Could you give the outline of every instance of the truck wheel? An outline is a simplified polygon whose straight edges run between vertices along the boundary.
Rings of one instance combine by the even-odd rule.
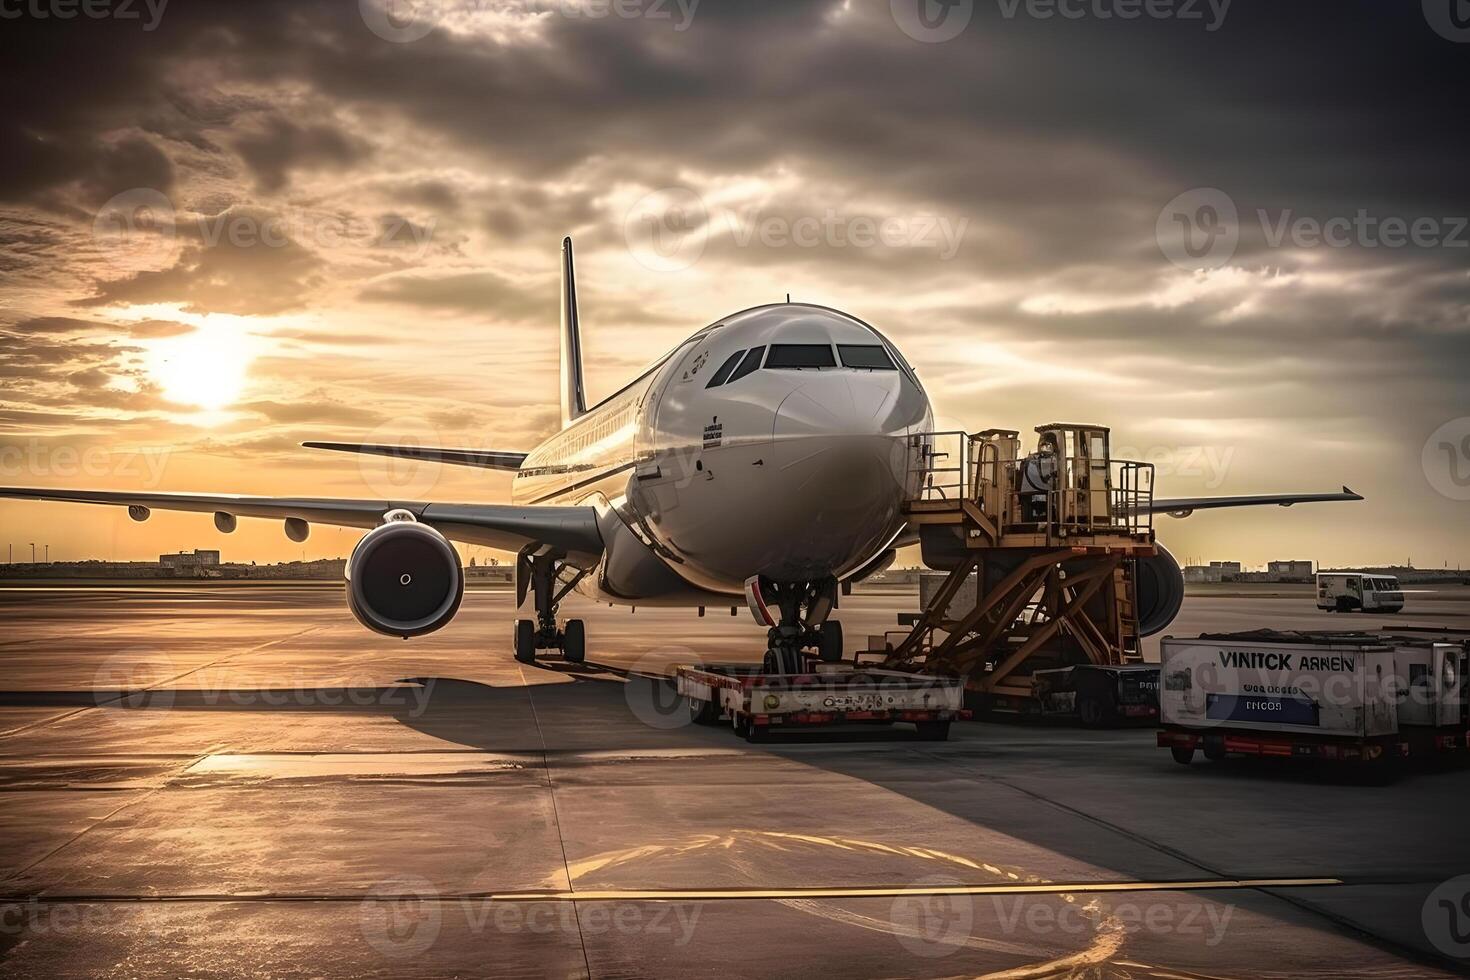
[[[1190,765],[1195,754],[1195,748],[1180,746],[1171,746],[1171,753],[1172,757],[1175,762],[1186,766]]]
[[[735,726],[737,733],[749,743],[756,743],[764,741],[767,735],[767,730],[763,727],[757,726],[751,718],[745,718],[736,722]]]
[[[1336,598],[1335,611],[1341,613],[1348,613],[1353,611],[1353,605],[1350,599],[1345,596],[1340,596]]]
[[[919,739],[925,741],[947,741],[949,737],[951,721],[920,721],[915,723]]]
[[[584,621],[577,619],[567,621],[563,632],[562,643],[563,658],[567,661],[573,663],[582,663],[585,659],[585,630]]]
[[[704,700],[690,697],[686,699],[691,720],[694,724],[703,725],[712,725],[718,722],[720,712],[718,702],[714,700]]]
[[[535,625],[531,620],[521,619],[515,621],[514,636],[514,655],[516,660],[522,663],[530,664],[535,662]]]
[[[1227,758],[1227,752],[1222,744],[1212,744],[1206,741],[1202,747],[1204,756],[1208,760],[1214,762],[1218,762]]]
[[[819,636],[819,656],[821,661],[827,663],[835,663],[843,660],[844,646],[841,622],[830,620],[822,625]]]
[[[1078,708],[1080,720],[1084,727],[1093,728],[1105,727],[1111,720],[1111,714],[1105,701],[1100,697],[1093,695],[1079,697]]]

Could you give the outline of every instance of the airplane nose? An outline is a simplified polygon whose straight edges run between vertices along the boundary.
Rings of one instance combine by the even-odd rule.
[[[815,377],[795,389],[781,402],[774,419],[773,435],[777,441],[793,437],[824,435],[889,435],[901,433],[909,421],[896,422],[894,412],[901,390],[900,378],[896,371],[879,374],[858,376],[845,374]]]

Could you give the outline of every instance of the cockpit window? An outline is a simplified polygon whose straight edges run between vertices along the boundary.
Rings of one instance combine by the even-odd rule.
[[[897,370],[886,349],[881,345],[855,345],[839,344],[838,349],[843,366],[856,369]]]
[[[750,349],[728,380],[731,383],[735,382],[758,369],[766,348],[761,346]]]
[[[740,361],[741,357],[746,353],[743,349],[735,352],[726,359],[707,384],[706,388],[712,388],[723,384],[728,380],[730,375]]]
[[[831,344],[773,344],[765,363],[766,369],[794,369],[836,367]]]

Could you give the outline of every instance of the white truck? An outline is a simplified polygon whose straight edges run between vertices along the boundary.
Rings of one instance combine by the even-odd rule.
[[[1159,746],[1169,748],[1178,763],[1189,765],[1198,749],[1213,761],[1231,754],[1310,758],[1378,764],[1385,769],[1411,755],[1470,747],[1465,678],[1470,642],[1366,633],[1303,633],[1262,630],[1245,633],[1203,635],[1196,638],[1165,637],[1162,642]]]
[[[1337,612],[1398,613],[1404,606],[1404,595],[1396,576],[1364,572],[1319,572],[1316,577],[1317,607],[1323,610]]]

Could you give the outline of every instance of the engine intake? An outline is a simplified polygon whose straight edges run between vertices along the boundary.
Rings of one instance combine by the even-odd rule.
[[[346,567],[349,606],[357,619],[367,627],[382,634],[407,638],[433,632],[448,623],[460,606],[465,589],[460,557],[447,539],[435,529],[412,520],[393,520],[368,532],[355,547]]]
[[[1179,613],[1184,597],[1184,577],[1177,560],[1161,545],[1156,545],[1156,555],[1137,560],[1135,582],[1139,628],[1141,635],[1148,636],[1160,632],[1170,624]]]

